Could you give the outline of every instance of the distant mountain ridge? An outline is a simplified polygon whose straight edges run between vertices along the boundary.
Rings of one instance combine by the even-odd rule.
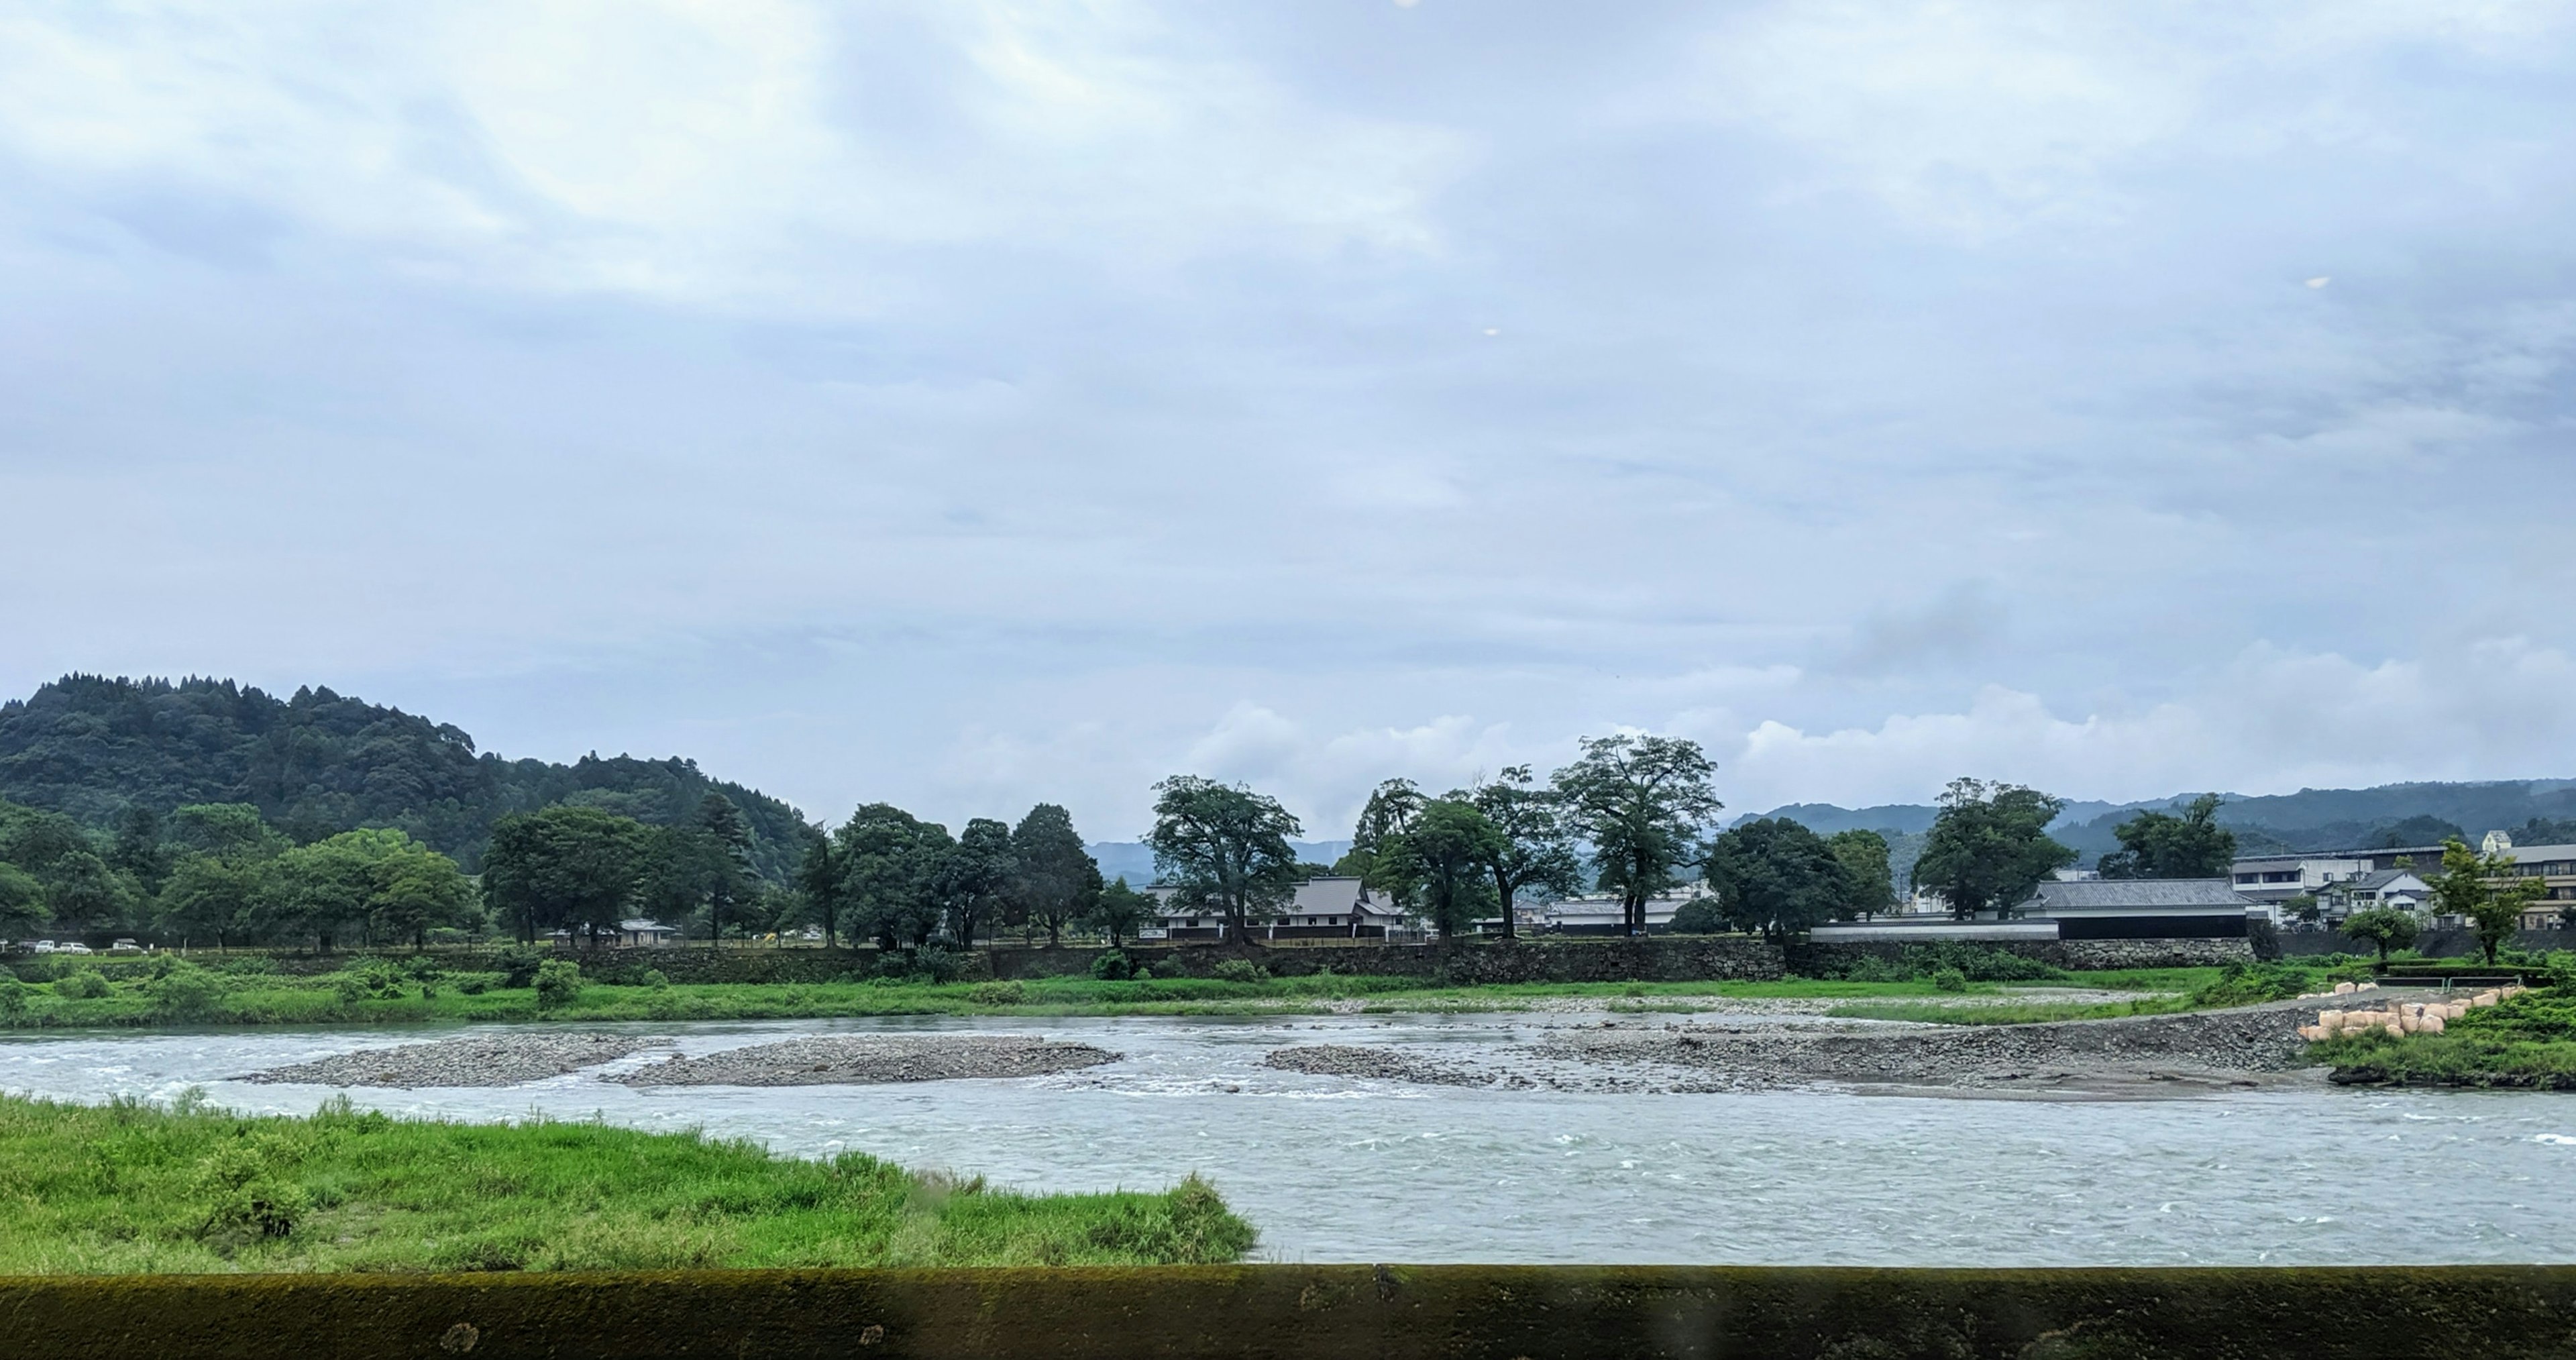
[[[2398,783],[2363,789],[2303,789],[2295,794],[2249,796],[2222,792],[2218,821],[2238,833],[2241,852],[2299,852],[2360,847],[2395,831],[2411,842],[2435,840],[2453,830],[2473,839],[2492,829],[2516,831],[2528,825],[2576,821],[2576,779],[2536,779],[2507,781]],[[1791,804],[1753,816],[1788,817],[1824,834],[1856,828],[1915,834],[1928,830],[1938,809],[1928,804],[1891,804],[1852,809],[1830,804]],[[2085,865],[2118,846],[2112,829],[2142,809],[2173,809],[2190,802],[2197,792],[2124,804],[2094,801],[2070,803],[2050,829],[2057,838],[2081,852]]]
[[[190,803],[247,802],[299,841],[361,826],[397,827],[474,869],[498,817],[555,803],[586,804],[663,826],[692,818],[706,792],[721,792],[738,806],[751,830],[751,861],[764,877],[783,883],[803,853],[805,820],[793,806],[743,785],[709,778],[690,760],[587,756],[571,765],[479,753],[471,736],[456,727],[310,686],[285,699],[227,680],[192,677],[178,682],[73,674],[39,688],[31,698],[0,703],[0,799],[61,812],[101,828],[135,806],[163,815]]]
[[[1124,878],[1132,887],[1143,887],[1157,878],[1151,847],[1139,842],[1095,842],[1085,846],[1098,864],[1104,880],[1114,881]],[[1289,841],[1301,861],[1331,865],[1351,848],[1350,840]]]

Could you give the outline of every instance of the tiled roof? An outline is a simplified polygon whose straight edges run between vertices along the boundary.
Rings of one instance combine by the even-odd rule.
[[[2177,908],[2247,907],[2255,903],[2234,890],[2229,880],[2214,878],[2158,880],[2093,880],[2074,882],[2042,882],[2034,896],[2019,909],[2026,911],[2108,911]]]

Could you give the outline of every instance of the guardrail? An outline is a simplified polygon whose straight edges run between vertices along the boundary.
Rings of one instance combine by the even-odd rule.
[[[587,1275],[66,1277],[0,1278],[0,1355],[16,1360],[189,1360],[194,1357],[620,1360],[669,1357],[998,1357],[1003,1359],[1165,1357],[1696,1357],[1820,1360],[2296,1357],[2300,1360],[2385,1360],[2473,1355],[2489,1360],[2576,1355],[2576,1267],[1923,1270],[1844,1268],[1254,1266],[1205,1268],[678,1272]]]

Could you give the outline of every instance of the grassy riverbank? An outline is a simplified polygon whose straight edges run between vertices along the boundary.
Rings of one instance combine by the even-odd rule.
[[[2106,990],[2137,990],[2153,995],[2110,1002],[2013,1001],[1987,1005],[1942,1005],[1902,1001],[1872,1001],[1836,1006],[1825,1012],[1829,1017],[1968,1025],[2021,1024],[2143,1016],[2256,1004],[2328,989],[2340,978],[2364,972],[2352,965],[2279,962],[2192,969],[2135,970],[2084,975],[2089,985]]]
[[[477,1125],[405,1121],[336,1104],[306,1120],[120,1104],[98,1107],[0,1099],[0,1273],[543,1270],[798,1266],[1128,1265],[1231,1262],[1251,1248],[1255,1233],[1196,1178],[1165,1192],[1027,1196],[916,1174],[855,1153],[822,1162],[775,1156],[753,1144],[580,1123]]]
[[[2342,1036],[2312,1045],[2308,1052],[2315,1061],[2333,1065],[2333,1079],[2340,1083],[2495,1087],[2576,1090],[2576,995],[2562,986],[2527,992],[2448,1022],[2444,1034],[2392,1037],[2380,1032]]]
[[[140,971],[120,980],[80,970],[48,984],[20,984],[0,996],[0,1028],[37,1029],[187,1025],[308,1025],[434,1022],[723,1020],[949,1014],[1018,1016],[1241,1015],[1326,1012],[1461,1013],[1587,1005],[1619,1010],[1689,1012],[1740,1000],[1928,1002],[2008,996],[1999,984],[1973,983],[1947,990],[1934,981],[1861,982],[1824,980],[1428,985],[1421,978],[1323,975],[1248,979],[1186,978],[1122,981],[1067,977],[1008,982],[958,983],[882,979],[824,983],[610,984],[594,981],[546,992],[496,973],[406,973],[379,963],[310,977],[180,966],[157,978]],[[2218,974],[2217,969],[2172,969],[2079,975],[2089,989],[2190,990]]]

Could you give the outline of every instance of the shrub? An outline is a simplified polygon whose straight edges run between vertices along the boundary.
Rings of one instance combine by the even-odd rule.
[[[965,954],[932,945],[921,948],[914,954],[912,971],[931,982],[946,983],[955,981],[966,971],[969,961]]]
[[[502,986],[510,988],[533,986],[539,970],[553,958],[549,951],[535,946],[520,944],[514,944],[499,951],[496,961],[503,974]]]
[[[332,976],[332,989],[343,1004],[354,1004],[366,998],[371,990],[364,978],[352,972],[343,971]]]
[[[1113,949],[1104,952],[1093,959],[1090,968],[1091,975],[1096,979],[1105,981],[1126,980],[1135,974],[1135,964],[1124,952]]]
[[[0,1020],[14,1022],[24,1018],[29,1006],[27,995],[29,989],[13,974],[0,971]]]
[[[1026,989],[1020,981],[1012,980],[979,983],[970,989],[969,998],[975,1005],[1004,1005],[1017,1004],[1025,1000]]]
[[[208,1204],[199,1232],[206,1237],[286,1237],[312,1207],[310,1194],[277,1174],[278,1164],[292,1159],[292,1152],[273,1136],[228,1140],[199,1164],[195,1190]]]
[[[651,990],[659,991],[668,989],[671,980],[659,969],[646,969],[643,974],[642,985]]]
[[[1137,965],[1132,974],[1132,979],[1139,981],[1148,981],[1153,979],[1154,975],[1149,967],[1142,965]]]
[[[1235,958],[1221,961],[1214,970],[1214,976],[1220,980],[1247,983],[1265,980],[1268,976],[1267,970],[1250,959]]]
[[[273,974],[275,965],[269,957],[257,955],[225,957],[213,965],[213,971],[229,976],[263,976]]]
[[[202,1021],[214,1016],[224,991],[223,979],[210,971],[182,961],[174,961],[174,965],[151,985],[156,1013],[167,1018],[182,1021]]]
[[[489,991],[491,983],[487,978],[480,976],[469,976],[458,984],[458,991],[465,995],[482,995]]]
[[[1946,966],[1935,969],[1930,980],[1936,989],[1943,992],[1965,992],[1970,981],[1964,971],[1955,967]]]
[[[2292,998],[2312,989],[2310,975],[2304,968],[2276,963],[2231,961],[2222,968],[2219,978],[2194,992],[2192,1000],[2198,1006],[2236,1006]]]
[[[540,1010],[555,1009],[570,1003],[581,992],[582,980],[578,965],[572,961],[556,959],[545,962],[535,972],[533,982],[537,995],[537,1003]]]
[[[70,972],[58,978],[53,985],[57,996],[81,999],[99,999],[109,995],[110,987],[104,975],[93,969],[83,969]]]

